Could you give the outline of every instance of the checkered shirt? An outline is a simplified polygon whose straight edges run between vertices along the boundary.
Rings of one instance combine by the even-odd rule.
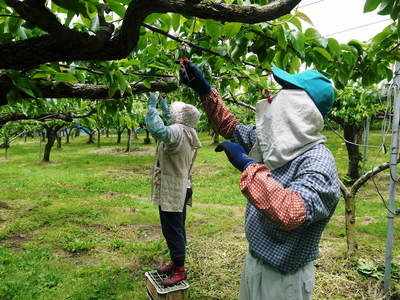
[[[334,211],[340,196],[340,188],[334,159],[330,151],[322,144],[318,144],[282,167],[272,170],[270,176],[285,189],[300,195],[304,202],[306,214],[303,224],[292,230],[284,230],[277,226],[258,209],[249,202],[247,206],[245,217],[245,230],[249,245],[250,252],[255,256],[284,273],[294,271],[319,257],[319,243],[323,231]],[[255,125],[245,125],[241,124],[235,127],[231,138],[232,142],[240,143],[248,153],[256,141]]]

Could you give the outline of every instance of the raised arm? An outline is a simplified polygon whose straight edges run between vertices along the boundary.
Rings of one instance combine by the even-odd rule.
[[[233,131],[240,123],[230,111],[225,107],[217,90],[211,87],[211,86],[204,77],[203,73],[199,67],[191,63],[187,63],[186,67],[180,70],[180,74],[181,82],[193,89],[199,96],[201,100],[201,104],[206,114],[210,124],[219,134],[228,139],[232,138]]]
[[[150,133],[158,140],[168,143],[170,139],[170,133],[167,126],[165,126],[163,121],[159,115],[157,110],[158,98],[156,94],[152,93],[150,96],[148,108],[148,112],[145,117],[146,125],[147,128]]]
[[[170,110],[167,102],[165,98],[166,97],[161,97],[160,103],[161,109],[163,113],[163,116],[168,126],[174,124],[173,119],[172,121]]]

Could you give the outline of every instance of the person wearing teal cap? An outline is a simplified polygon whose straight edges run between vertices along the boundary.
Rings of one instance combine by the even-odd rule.
[[[242,125],[224,105],[218,91],[210,86],[197,66],[190,64],[180,73],[182,82],[197,92],[210,123],[218,133],[230,140],[220,144],[214,149],[218,152],[224,151],[232,165],[242,172],[240,183],[240,190],[247,199],[245,219],[245,230],[249,248],[244,265],[241,279],[239,299],[244,300],[312,299],[315,277],[315,270],[313,262],[319,255],[319,243],[323,231],[334,212],[340,196],[340,188],[334,157],[324,144],[326,140],[322,133],[324,122],[334,100],[334,92],[331,82],[322,74],[313,70],[309,70],[295,74],[290,74],[276,67],[272,68],[272,76],[284,88],[270,99],[262,99],[256,105],[256,125]]]
[[[313,70],[309,70],[295,74],[291,74],[277,67],[272,67],[272,73],[275,79],[282,87],[291,88],[297,88],[305,90],[310,97],[313,101],[321,113],[324,119],[327,117],[328,112],[332,106],[334,98],[334,90],[331,83],[329,79],[322,74],[317,71]]]

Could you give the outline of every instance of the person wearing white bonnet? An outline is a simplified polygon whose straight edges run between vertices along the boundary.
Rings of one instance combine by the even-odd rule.
[[[165,99],[161,97],[160,105],[162,110],[166,125],[157,112],[158,98],[156,94],[151,94],[149,102],[149,110],[145,117],[147,130],[157,139],[156,159],[153,167],[152,182],[152,202],[158,206],[161,225],[163,234],[170,252],[171,262],[157,269],[159,274],[168,274],[168,278],[163,281],[164,286],[172,286],[187,278],[185,266],[186,232],[185,226],[186,216],[186,205],[192,205],[192,168],[197,152],[201,145],[195,129],[200,118],[200,112],[192,105],[181,102],[174,102],[169,107]]]
[[[255,125],[242,125],[225,106],[217,90],[211,87],[198,67],[189,63],[188,68],[180,73],[182,82],[196,91],[200,98],[209,122],[219,134],[230,140],[217,145],[215,152],[224,151],[232,165],[242,172],[239,188],[247,199],[247,205],[245,217],[245,233],[250,247],[243,268],[239,296],[239,300],[262,300],[293,299],[300,300],[311,299],[315,280],[315,269],[313,262],[319,255],[319,245],[322,233],[334,212],[340,196],[340,187],[334,157],[325,145],[325,138],[322,134],[324,121],[334,101],[334,92],[331,81],[322,74],[311,69],[297,74],[290,74],[276,67],[272,67],[272,76],[283,88],[274,97],[260,100],[257,104]],[[191,74],[192,81],[186,74]]]

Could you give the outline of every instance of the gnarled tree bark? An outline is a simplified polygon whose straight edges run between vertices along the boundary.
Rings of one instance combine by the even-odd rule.
[[[347,242],[347,256],[349,257],[355,255],[358,245],[356,235],[356,227],[355,229],[356,216],[355,212],[356,206],[356,200],[355,198],[358,191],[367,181],[377,174],[389,168],[390,166],[389,161],[374,168],[363,175],[357,180],[353,184],[350,188],[346,187],[341,181],[340,183],[341,191],[345,201],[345,223]]]
[[[42,36],[0,45],[0,69],[22,69],[31,68],[47,62],[64,61],[77,61],[113,60],[125,58],[135,47],[139,39],[141,25],[147,16],[153,13],[178,13],[208,19],[212,19],[223,22],[239,22],[251,24],[269,21],[277,18],[290,12],[302,0],[276,0],[264,6],[245,6],[204,1],[204,2],[180,0],[139,0],[131,1],[126,11],[120,31],[108,40],[104,40],[100,35],[91,35],[71,29],[59,23],[56,17],[44,6],[43,1],[29,1],[6,0],[6,3],[22,16],[21,17],[48,33]]]

